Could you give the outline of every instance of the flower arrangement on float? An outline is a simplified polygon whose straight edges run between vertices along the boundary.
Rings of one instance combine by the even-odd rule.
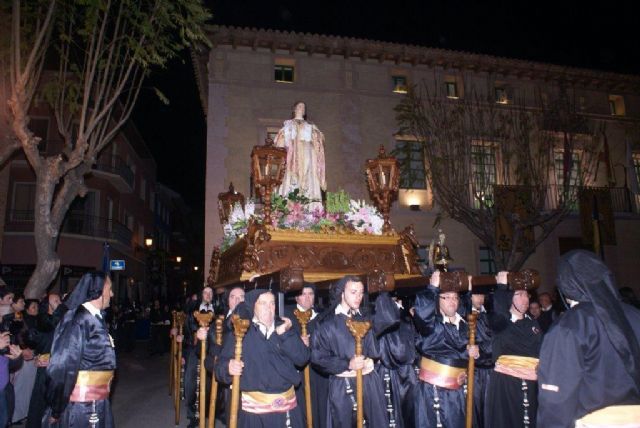
[[[327,192],[326,210],[318,201],[312,201],[296,189],[284,197],[275,193],[272,197],[272,210],[271,217],[273,227],[277,229],[290,230],[305,232],[345,234],[361,234],[382,235],[384,220],[382,216],[376,208],[362,200],[354,200],[343,190],[336,192]],[[257,221],[261,221],[261,216],[256,215],[256,202],[250,199],[243,209],[239,202],[235,204],[229,216],[229,221],[223,225],[224,235],[220,249],[223,252],[246,234],[249,222],[252,217]]]

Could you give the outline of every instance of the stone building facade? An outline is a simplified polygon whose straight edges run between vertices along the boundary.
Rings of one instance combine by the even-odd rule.
[[[640,77],[468,53],[332,36],[215,26],[210,28],[211,49],[193,57],[202,102],[207,116],[207,138],[205,228],[205,267],[214,246],[220,243],[222,236],[217,207],[217,195],[233,183],[236,189],[246,195],[250,194],[250,154],[252,147],[277,131],[291,115],[291,105],[301,99],[307,106],[309,119],[324,133],[328,190],[345,189],[353,198],[368,199],[363,167],[366,159],[375,157],[381,143],[389,149],[406,142],[398,134],[394,108],[402,98],[405,86],[424,81],[439,85],[453,98],[464,97],[465,88],[491,84],[498,103],[520,98],[528,106],[537,97],[550,97],[557,93],[560,80],[571,86],[582,114],[605,123],[615,181],[611,189],[618,245],[605,247],[605,258],[623,284],[638,287],[632,280],[640,275],[640,265],[635,261],[640,247],[640,200],[637,195],[640,148],[631,130],[640,123]],[[439,211],[427,186],[413,183],[402,189],[390,216],[396,230],[413,223],[420,243],[427,244],[438,232],[431,227]],[[561,223],[528,261],[527,266],[541,270],[544,288],[552,287],[557,258],[562,252],[577,245],[581,237],[580,222],[576,212]],[[445,219],[440,226],[447,235],[447,243],[455,260],[453,264],[475,274],[492,271],[491,257],[478,239],[461,224]]]

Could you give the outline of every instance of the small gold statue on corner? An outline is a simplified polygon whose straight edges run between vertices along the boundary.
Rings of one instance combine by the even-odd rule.
[[[446,236],[442,230],[438,228],[438,240],[432,239],[429,250],[429,264],[432,271],[438,270],[442,272],[447,272],[449,262],[454,260],[450,256],[449,250],[445,243]]]

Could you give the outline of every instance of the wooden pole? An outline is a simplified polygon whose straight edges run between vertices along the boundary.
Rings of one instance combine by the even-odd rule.
[[[211,381],[210,401],[209,406],[209,417],[208,421],[207,428],[214,428],[215,422],[216,402],[217,396],[218,384],[215,378],[215,372],[212,372]],[[222,336],[224,319],[224,315],[220,315],[216,318],[215,325],[215,342],[218,346],[222,345]]]
[[[173,395],[174,389],[174,385],[175,377],[174,373],[175,367],[176,340],[176,335],[172,335],[171,338],[170,359],[169,376],[169,395]],[[174,309],[172,312],[172,318],[171,331],[177,328],[176,317],[177,312]]]
[[[313,428],[313,418],[311,401],[311,397],[310,374],[309,364],[308,363],[304,369],[305,404],[306,406],[307,424],[307,428]],[[302,311],[295,309],[294,311],[294,315],[300,324],[301,326],[301,333],[303,336],[307,336],[307,325],[311,318],[312,310]]]
[[[241,361],[242,353],[242,344],[243,338],[249,328],[250,320],[242,319],[235,313],[232,317],[232,321],[234,328],[234,335],[236,340],[235,347],[235,352],[234,359],[237,361]],[[237,428],[239,404],[240,392],[240,376],[234,374],[232,382],[232,392],[229,422],[229,428]]]
[[[468,360],[467,383],[466,419],[466,423],[465,428],[472,428],[473,414],[473,404],[474,382],[475,359],[470,356]],[[467,317],[469,332],[469,346],[474,346],[475,342],[476,328],[477,314],[472,311]]]
[[[346,320],[347,326],[354,337],[355,341],[355,356],[362,356],[362,339],[371,327],[371,323],[368,321],[355,321],[350,318]],[[357,413],[357,428],[363,428],[364,413],[363,410],[363,378],[362,371],[360,368],[356,373],[356,391]]]
[[[178,426],[180,419],[180,391],[182,367],[182,342],[176,343],[177,351],[175,365],[174,397],[175,425]],[[183,330],[185,319],[185,315],[182,311],[176,314],[176,319],[178,327],[178,335],[183,337]]]
[[[200,351],[199,372],[200,376],[199,395],[199,428],[205,428],[206,410],[205,406],[206,398],[206,373],[204,365],[204,361],[206,357],[206,335],[205,339],[200,341]],[[206,312],[202,313],[196,310],[193,314],[201,328],[205,328],[209,326],[214,316],[213,312]]]

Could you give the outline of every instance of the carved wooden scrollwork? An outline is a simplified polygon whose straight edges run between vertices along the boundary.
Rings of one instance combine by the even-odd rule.
[[[366,277],[367,283],[367,291],[370,293],[376,293],[384,291],[390,291],[394,289],[395,280],[392,273],[386,273],[380,269],[375,269],[368,272]]]
[[[364,271],[368,271],[372,270],[377,267],[378,261],[376,252],[372,249],[366,248],[356,250],[352,257],[352,263],[356,269]]]
[[[219,247],[214,247],[210,261],[209,274],[207,278],[207,286],[212,287],[218,281],[218,277],[220,264],[220,251]]]
[[[415,274],[420,274],[420,271],[418,267],[418,258],[417,251],[419,244],[415,235],[415,231],[412,224],[404,228],[400,234],[400,238],[399,242],[401,246],[404,262],[404,268],[406,269],[406,273]]]
[[[349,260],[343,252],[335,250],[331,250],[326,252],[322,258],[321,263],[322,266],[328,269],[337,270],[342,270],[347,269],[350,265]]]

